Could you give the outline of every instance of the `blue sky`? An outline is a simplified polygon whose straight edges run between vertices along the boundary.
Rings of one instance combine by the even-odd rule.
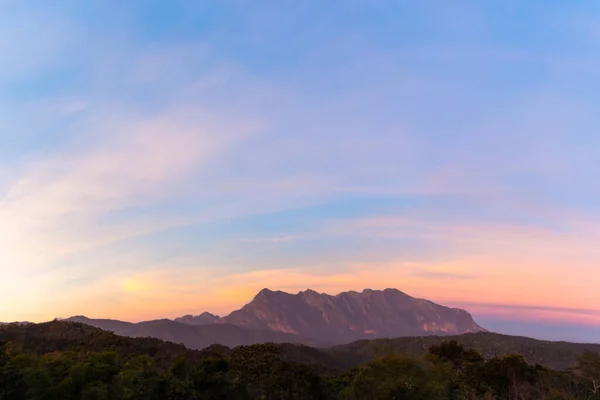
[[[476,317],[506,332],[545,336],[538,326],[561,326],[551,338],[597,341],[600,296],[596,288],[600,258],[600,186],[596,183],[600,151],[600,34],[597,18],[599,6],[592,2],[356,1],[205,1],[56,2],[0,0],[0,195],[0,320],[42,320],[75,314],[136,320],[208,311],[224,313],[243,304],[262,286],[292,291],[309,287],[330,293],[353,289],[396,287],[413,295],[468,308]]]

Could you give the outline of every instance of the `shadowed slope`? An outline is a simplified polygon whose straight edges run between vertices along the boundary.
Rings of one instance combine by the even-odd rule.
[[[67,320],[86,324],[124,336],[133,337],[151,337],[175,343],[180,343],[191,349],[202,349],[214,344],[219,344],[230,347],[235,347],[241,345],[248,345],[260,343],[294,343],[318,346],[319,343],[290,334],[257,329],[247,329],[227,324],[217,324],[198,326],[189,325],[165,319],[135,323],[101,319],[90,319],[82,316],[78,316],[67,319]]]
[[[500,357],[512,354],[521,354],[527,362],[533,364],[538,363],[551,369],[563,370],[575,365],[577,358],[586,350],[600,352],[600,344],[594,344],[546,341],[523,337],[505,335],[486,332],[449,336],[437,336],[403,337],[391,339],[363,340],[344,345],[334,347],[328,350],[330,354],[344,360],[348,365],[357,364],[377,358],[397,354],[404,354],[414,356],[420,356],[426,354],[432,345],[438,345],[445,341],[454,340],[468,349],[474,349],[484,357],[489,358],[496,356]]]

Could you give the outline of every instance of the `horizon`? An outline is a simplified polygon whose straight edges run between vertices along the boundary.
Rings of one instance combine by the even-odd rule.
[[[236,0],[200,4],[186,0],[76,3],[66,0],[51,4],[36,0],[30,2],[0,1],[0,47],[7,59],[0,71],[0,321],[46,321],[61,315],[91,315],[123,320],[143,320],[211,311],[220,316],[245,304],[263,287],[290,292],[309,287],[322,294],[391,286],[415,297],[466,310],[502,333],[570,341],[600,341],[600,291],[596,290],[600,274],[600,185],[594,184],[600,163],[600,79],[600,34],[593,16],[600,12],[600,4],[528,3],[495,0],[484,3],[419,1],[262,3]]]
[[[472,316],[475,323],[490,333],[514,336],[519,336],[542,340],[558,342],[563,341],[574,343],[581,343],[600,344],[600,327],[586,338],[575,340],[564,339],[565,332],[570,330],[573,326],[568,326],[552,324],[553,321],[521,322],[520,326],[515,324],[510,319],[492,318],[483,314],[474,313],[470,310],[459,305],[451,305],[434,302],[434,303],[445,307],[465,310]],[[265,290],[273,292],[282,292],[289,295],[297,295],[307,291],[314,291],[319,294],[335,297],[343,293],[350,292],[364,293],[366,291],[376,291],[395,290],[414,298],[421,299],[410,295],[397,288],[388,287],[375,289],[371,288],[365,288],[361,290],[350,290],[337,293],[328,293],[316,291],[310,288],[300,289],[295,293],[277,289],[273,290],[265,287],[257,292],[252,298],[236,307],[221,313],[217,313],[207,310],[185,314],[176,314],[147,319],[127,320],[112,318],[107,318],[101,315],[94,315],[78,314],[60,317],[55,317],[48,320],[40,321],[0,321],[0,323],[45,323],[54,320],[65,320],[70,318],[81,317],[93,320],[103,320],[120,321],[135,324],[139,323],[166,320],[174,321],[177,317],[196,316],[206,313],[222,318],[239,309],[253,300],[256,295]],[[481,304],[485,306],[499,306],[492,304]]]

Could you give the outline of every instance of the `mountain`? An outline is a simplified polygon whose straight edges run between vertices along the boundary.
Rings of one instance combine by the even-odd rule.
[[[183,344],[192,349],[200,349],[216,343],[232,347],[241,345],[270,342],[277,343],[289,342],[321,347],[348,343],[358,340],[410,336],[461,334],[486,331],[476,324],[470,314],[464,310],[442,306],[427,300],[414,298],[396,289],[352,291],[335,295],[321,294],[309,289],[295,294],[262,289],[250,303],[222,318],[206,312],[196,316],[188,315],[172,320],[166,319],[134,323],[105,319],[91,319],[81,316],[72,317],[65,320],[79,322],[130,337],[152,337]]]
[[[316,341],[304,339],[292,334],[258,329],[248,329],[228,324],[194,325],[190,325],[166,319],[136,323],[132,323],[107,319],[92,319],[82,316],[76,316],[66,319],[65,321],[81,323],[109,331],[121,336],[134,337],[151,337],[174,343],[182,344],[191,349],[202,349],[217,344],[232,347],[262,343],[293,343],[317,346],[322,345]]]
[[[190,325],[208,325],[216,323],[221,319],[219,316],[206,312],[202,313],[202,314],[195,316],[190,315],[186,315],[182,317],[177,318],[173,321],[183,323]]]
[[[341,344],[363,339],[409,336],[458,334],[487,331],[475,323],[471,315],[464,310],[442,306],[427,300],[414,298],[396,289],[353,291],[341,293],[335,296],[316,292],[311,289],[294,294],[263,289],[245,306],[218,320],[217,324],[229,324],[245,328],[266,330],[291,334],[306,338],[311,338],[320,342]]]

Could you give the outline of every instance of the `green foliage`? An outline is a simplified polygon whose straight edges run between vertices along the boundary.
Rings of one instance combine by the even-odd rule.
[[[431,346],[439,345],[443,342],[455,341],[466,349],[472,349],[485,358],[502,357],[506,355],[521,354],[529,364],[539,364],[554,370],[565,370],[575,365],[580,355],[588,349],[600,354],[600,345],[562,342],[551,342],[522,337],[511,336],[493,333],[473,333],[455,336],[442,336],[402,337],[391,339],[363,340],[329,349],[327,353],[345,360],[350,364],[357,364],[381,357],[398,354],[409,355],[419,357],[427,353]]]
[[[186,350],[183,346],[145,338],[125,338],[80,324],[54,321],[50,323],[24,326],[12,325],[0,327],[0,400],[123,400],[127,399],[186,400],[220,399],[359,400],[399,399],[412,400],[530,399],[534,400],[569,399],[576,400],[593,398],[600,372],[600,356],[596,353],[582,353],[575,372],[555,371],[529,364],[523,355],[501,355],[486,357],[454,340],[436,342],[430,346],[427,356],[416,357],[409,354],[398,354],[391,341],[377,342],[379,358],[355,366],[343,367],[350,364],[349,353],[340,353],[335,358],[332,353],[301,346],[270,344],[243,346],[233,349],[216,345],[201,351]]]
[[[589,380],[592,384],[592,392],[596,397],[600,397],[600,356],[598,353],[590,351],[585,351],[579,358],[575,369],[585,378]]]
[[[348,387],[341,392],[341,399],[372,400],[396,399],[417,400],[438,400],[448,399],[452,390],[451,377],[443,370],[434,366],[407,357],[392,356],[367,363],[359,368],[359,371]]]
[[[479,353],[472,349],[466,350],[462,344],[460,344],[455,340],[450,340],[430,347],[429,354],[433,357],[433,361],[438,360],[442,362],[448,362],[452,364],[455,369],[463,369],[473,365],[478,365],[483,361],[483,357]]]

